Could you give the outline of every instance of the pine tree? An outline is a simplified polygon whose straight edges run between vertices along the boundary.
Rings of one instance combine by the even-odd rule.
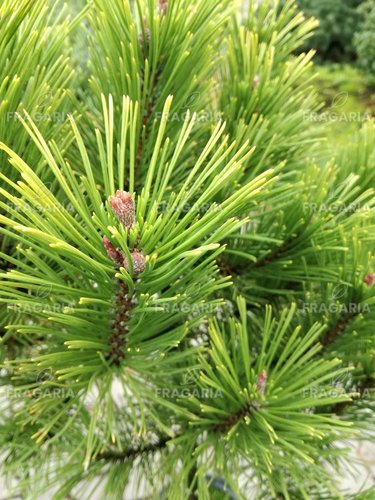
[[[0,254],[1,395],[0,434],[1,471],[19,494],[32,499],[46,493],[53,498],[133,498],[146,494],[151,498],[286,498],[345,498],[334,475],[348,470],[348,450],[341,445],[352,439],[374,439],[375,262],[374,190],[375,126],[368,122],[349,145],[322,166],[313,159],[322,133],[307,117],[321,106],[311,84],[313,53],[295,55],[315,29],[315,20],[306,20],[293,1],[252,3],[240,17],[236,3],[177,0],[94,0],[72,21],[62,21],[59,4],[5,1],[0,8],[0,60],[4,60],[1,94],[0,232],[3,243]],[[66,120],[45,123],[34,116],[39,109],[66,114]],[[87,46],[90,56],[78,79],[71,70]],[[10,111],[18,118],[8,123],[6,116]],[[371,498],[372,488],[362,498]]]

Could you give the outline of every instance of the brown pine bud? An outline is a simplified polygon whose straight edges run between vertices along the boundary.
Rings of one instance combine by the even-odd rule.
[[[114,246],[107,237],[103,237],[102,242],[108,256],[112,261],[119,265],[122,265],[123,260],[123,256],[122,252],[114,247]]]
[[[160,12],[164,15],[166,15],[166,13],[168,6],[168,0],[159,0],[159,8]]]
[[[253,81],[252,85],[254,89],[259,85],[260,79],[259,75],[256,74],[253,79]]]
[[[124,227],[125,229],[129,229],[134,225],[135,221],[135,203],[130,193],[123,191],[117,191],[115,196],[110,198],[110,204],[113,212],[118,218]]]
[[[262,396],[264,396],[265,392],[266,385],[267,381],[267,373],[266,371],[262,371],[258,377],[256,384],[257,389],[258,393]]]
[[[371,287],[374,285],[375,281],[375,273],[368,273],[364,279],[364,283]]]
[[[134,250],[131,254],[133,266],[133,274],[137,275],[138,274],[142,273],[145,269],[145,259],[143,255],[139,252]],[[130,267],[127,259],[126,257],[123,261],[123,265],[127,272],[130,272]]]

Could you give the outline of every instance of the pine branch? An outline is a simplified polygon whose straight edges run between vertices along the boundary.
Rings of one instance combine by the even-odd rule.
[[[339,336],[343,334],[351,322],[355,320],[361,313],[361,311],[357,311],[359,312],[343,314],[337,321],[328,331],[323,337],[321,341],[324,349],[328,349],[332,343],[333,344]]]
[[[130,315],[134,304],[128,284],[120,279],[116,280],[117,285],[116,297],[114,305],[114,317],[112,327],[112,333],[109,338],[110,351],[105,355],[111,364],[119,365],[124,358],[127,345],[126,335],[129,330],[127,323],[130,319]],[[133,249],[130,253],[130,260],[120,248],[116,248],[106,236],[102,241],[107,254],[119,271],[124,267],[128,273],[141,274],[145,269],[145,259],[142,253],[139,249]],[[117,191],[115,196],[110,199],[110,203],[114,214],[119,220],[125,231],[129,231],[134,227],[136,219],[135,204],[133,197],[128,192]]]
[[[128,449],[120,452],[113,450],[109,450],[101,452],[96,458],[96,460],[101,461],[125,461],[129,460],[134,461],[137,457],[154,453],[162,450],[166,448],[168,443],[171,439],[169,435],[158,439],[157,443],[146,445],[146,446]]]
[[[8,323],[8,332],[17,332],[18,338],[32,339],[31,351],[26,359],[16,359],[15,370],[35,375],[35,370],[50,370],[53,376],[50,386],[64,385],[64,391],[88,391],[95,379],[101,391],[96,404],[97,410],[92,419],[92,430],[87,437],[86,468],[94,455],[100,436],[94,435],[102,399],[106,397],[112,377],[117,374],[140,406],[133,408],[130,421],[132,425],[149,413],[159,422],[152,408],[157,397],[151,392],[150,383],[158,372],[173,373],[182,361],[188,364],[196,350],[187,343],[184,350],[175,349],[220,301],[214,293],[229,285],[229,280],[218,276],[215,260],[225,250],[219,242],[244,223],[236,218],[251,201],[264,193],[272,173],[263,174],[222,201],[220,212],[212,202],[227,182],[234,182],[241,172],[241,153],[232,154],[220,144],[220,157],[209,154],[223,132],[222,126],[217,129],[178,193],[168,193],[168,210],[158,215],[157,208],[187,136],[188,124],[184,125],[173,162],[165,169],[162,152],[169,143],[163,139],[171,99],[166,102],[164,116],[143,189],[139,195],[116,188],[124,178],[118,171],[125,172],[123,161],[114,169],[114,107],[110,98],[109,105],[104,102],[105,147],[101,135],[97,136],[102,182],[99,188],[95,180],[85,145],[73,117],[71,123],[79,156],[77,162],[86,174],[76,178],[70,165],[64,162],[61,153],[55,144],[48,146],[32,121],[23,123],[43,155],[50,172],[75,209],[74,216],[61,204],[33,170],[6,146],[1,146],[12,159],[12,164],[26,179],[20,187],[19,210],[0,217],[1,222],[8,227],[24,258],[14,271],[1,274],[0,301],[18,312],[17,323]],[[71,405],[81,403],[73,398],[68,401],[63,397],[63,407],[35,433],[35,440],[54,439],[53,428],[62,426]],[[124,98],[122,123],[127,123],[119,149],[132,137],[136,125],[133,102]],[[45,402],[42,396],[31,402],[33,415],[43,415]],[[198,200],[186,214],[177,209],[182,199]],[[199,216],[200,203],[211,203],[213,208]],[[45,394],[46,384],[37,381],[32,389]],[[38,212],[28,209],[41,202],[45,209]],[[103,424],[106,433],[111,434],[109,417]],[[40,339],[44,347],[39,350],[35,339]],[[48,293],[40,293],[40,287],[48,289]],[[26,379],[19,385],[28,387]],[[202,271],[207,278],[201,283]],[[4,190],[4,196],[14,197]],[[146,404],[146,393],[150,399]]]
[[[368,390],[375,390],[375,383],[372,377],[367,376],[362,379],[358,384],[356,388],[356,392],[357,394],[355,398],[351,401],[341,402],[336,404],[331,407],[332,412],[337,415],[341,415],[345,416],[345,412],[349,406],[355,406],[357,400],[361,398],[366,394]]]
[[[112,329],[112,333],[109,338],[109,344],[110,350],[106,354],[106,358],[112,363],[119,365],[123,359],[124,359],[127,345],[126,335],[128,328],[125,324],[129,319],[131,310],[133,305],[128,296],[129,290],[126,284],[122,280],[117,280],[118,293],[116,293],[115,308],[115,314]]]
[[[330,348],[331,345],[337,342],[339,338],[343,336],[353,322],[362,315],[367,316],[371,315],[371,309],[366,302],[366,295],[372,296],[371,289],[374,283],[374,273],[369,272],[365,276],[360,284],[354,283],[354,290],[347,299],[348,303],[344,311],[328,328],[321,341],[324,351]],[[365,289],[363,293],[355,287],[360,286]],[[352,303],[355,307],[355,311],[350,311]]]

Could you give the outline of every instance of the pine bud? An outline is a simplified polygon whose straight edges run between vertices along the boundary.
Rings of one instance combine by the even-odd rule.
[[[372,287],[374,285],[375,281],[375,273],[368,273],[364,279],[363,281],[370,287]]]
[[[125,229],[129,229],[134,225],[135,221],[135,203],[130,193],[123,191],[117,191],[115,196],[110,198],[110,204],[113,212],[118,218],[124,227]]]
[[[166,15],[166,13],[168,6],[168,0],[159,0],[159,6],[160,12],[164,15]]]
[[[123,256],[121,251],[115,248],[114,246],[107,237],[103,237],[102,242],[107,254],[109,258],[117,264],[122,265],[123,260]]]
[[[145,269],[145,259],[143,255],[139,252],[134,250],[131,254],[133,266],[133,274],[137,275],[138,274],[142,273]],[[123,261],[123,265],[127,272],[130,272],[130,267],[127,259],[125,258]]]
[[[257,389],[258,393],[262,396],[264,396],[267,380],[267,373],[266,371],[262,371],[258,377],[256,384]]]
[[[253,89],[257,88],[258,84],[259,86],[260,79],[259,75],[256,74],[253,79],[253,84],[252,82]]]

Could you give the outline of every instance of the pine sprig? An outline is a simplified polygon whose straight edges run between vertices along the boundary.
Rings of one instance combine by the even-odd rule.
[[[201,394],[211,394],[218,391],[222,397],[201,399],[194,397],[187,399],[186,404],[199,417],[190,424],[201,432],[205,429],[208,435],[196,448],[195,455],[208,457],[199,464],[204,469],[214,467],[220,475],[229,481],[243,471],[239,461],[246,461],[250,469],[255,461],[268,483],[268,490],[275,493],[279,487],[274,473],[275,461],[292,453],[296,459],[322,467],[317,457],[314,442],[323,439],[334,443],[336,432],[348,433],[347,423],[320,413],[318,409],[336,400],[349,401],[349,394],[329,392],[329,382],[345,373],[346,369],[338,368],[339,360],[323,361],[313,359],[320,348],[317,342],[323,327],[317,324],[302,335],[299,327],[288,333],[296,306],[284,310],[277,321],[272,317],[271,309],[267,309],[263,325],[262,343],[259,349],[251,344],[251,339],[259,336],[252,325],[247,325],[246,305],[242,298],[238,300],[241,321],[229,321],[228,336],[216,321],[211,324],[209,354],[201,358],[202,369],[197,383],[201,390]],[[282,344],[282,356],[277,354]]]
[[[61,425],[72,404],[80,404],[83,394],[97,383],[99,392],[95,405],[96,410],[87,437],[86,466],[98,452],[100,440],[97,429],[101,405],[116,373],[135,398],[144,382],[161,364],[165,367],[190,356],[189,349],[181,355],[176,348],[193,327],[220,304],[214,293],[230,284],[229,278],[219,278],[215,259],[225,249],[218,243],[244,223],[235,217],[243,212],[243,207],[253,203],[272,180],[272,171],[263,174],[222,202],[219,211],[215,204],[201,216],[199,212],[200,203],[210,203],[223,185],[239,177],[246,149],[232,156],[230,148],[219,157],[209,158],[209,150],[220,137],[217,133],[197,159],[196,170],[187,179],[181,191],[164,198],[162,194],[179,156],[177,152],[169,164],[163,163],[163,151],[168,145],[163,136],[171,99],[166,104],[157,142],[141,194],[120,191],[115,195],[122,164],[114,166],[113,105],[104,106],[104,123],[108,124],[104,141],[98,133],[98,155],[103,173],[103,185],[96,184],[82,137],[72,117],[71,124],[80,156],[77,160],[86,173],[78,177],[55,143],[48,146],[33,121],[23,122],[60,186],[59,190],[74,208],[73,214],[65,208],[32,169],[5,145],[1,146],[22,178],[18,184],[12,184],[17,196],[3,189],[0,194],[12,204],[0,203],[9,215],[0,217],[7,235],[12,236],[25,257],[21,267],[1,274],[0,301],[18,313],[16,324],[8,323],[6,335],[30,339],[28,356],[8,365],[15,374],[20,373],[23,390],[29,387],[31,377],[34,390],[41,385],[35,378],[41,369],[52,372],[46,387],[74,391],[72,395],[34,437],[43,441],[52,429]],[[32,422],[41,417],[49,400],[41,394],[32,402]],[[157,418],[144,401],[132,415],[133,425],[148,412]],[[181,198],[196,201],[186,214],[177,209]],[[132,136],[132,119],[124,130],[123,142]],[[124,99],[123,115],[127,115],[132,105],[130,99]],[[166,211],[158,214],[158,202],[167,201]],[[112,420],[106,417],[105,432],[109,436]],[[207,278],[203,285],[199,279],[203,271]],[[184,141],[189,139],[182,130]]]
[[[67,113],[70,109],[66,90],[72,83],[74,72],[70,65],[69,59],[70,51],[65,42],[79,19],[72,20],[65,16],[66,10],[57,11],[59,6],[57,2],[47,3],[39,0],[34,2],[29,0],[7,0],[1,4],[0,47],[0,62],[2,69],[2,77],[0,82],[1,94],[0,123],[0,135],[2,140],[36,166],[38,158],[37,151],[30,142],[17,114],[26,111],[31,115],[47,138],[57,137],[67,120]],[[2,173],[8,176],[13,174],[2,154]]]
[[[288,168],[298,167],[298,161],[314,141],[313,132],[310,127],[306,135],[306,123],[308,116],[319,108],[315,92],[311,85],[311,62],[314,52],[294,56],[294,51],[300,47],[316,26],[316,20],[305,20],[303,14],[297,11],[295,3],[289,0],[281,9],[278,2],[267,1],[261,3],[250,1],[248,9],[242,19],[234,15],[229,31],[228,46],[221,69],[219,89],[219,109],[223,116],[229,123],[231,136],[241,143],[247,140],[256,147],[254,154],[246,162],[245,179],[249,179],[268,166],[287,160]]]
[[[214,86],[215,56],[219,52],[220,35],[232,9],[228,2],[219,2],[212,5],[202,0],[189,1],[185,0],[123,2],[118,0],[111,3],[95,0],[90,11],[91,46],[89,66],[92,72],[90,84],[95,99],[93,111],[94,115],[100,107],[101,94],[112,94],[118,104],[125,94],[138,103],[135,112],[138,124],[131,141],[131,153],[135,166],[136,182],[143,182],[157,136],[165,101],[170,93],[174,96],[169,119],[166,125],[167,135],[173,140],[177,138],[188,111],[208,111],[210,97]],[[211,117],[207,123],[205,119],[200,123],[207,130],[202,140],[202,127],[193,130],[194,137],[202,144],[208,139],[211,124],[215,125],[218,120]],[[186,146],[181,160],[189,161],[189,152]],[[117,104],[115,111],[118,118],[122,111]],[[196,143],[191,139],[190,144]]]

